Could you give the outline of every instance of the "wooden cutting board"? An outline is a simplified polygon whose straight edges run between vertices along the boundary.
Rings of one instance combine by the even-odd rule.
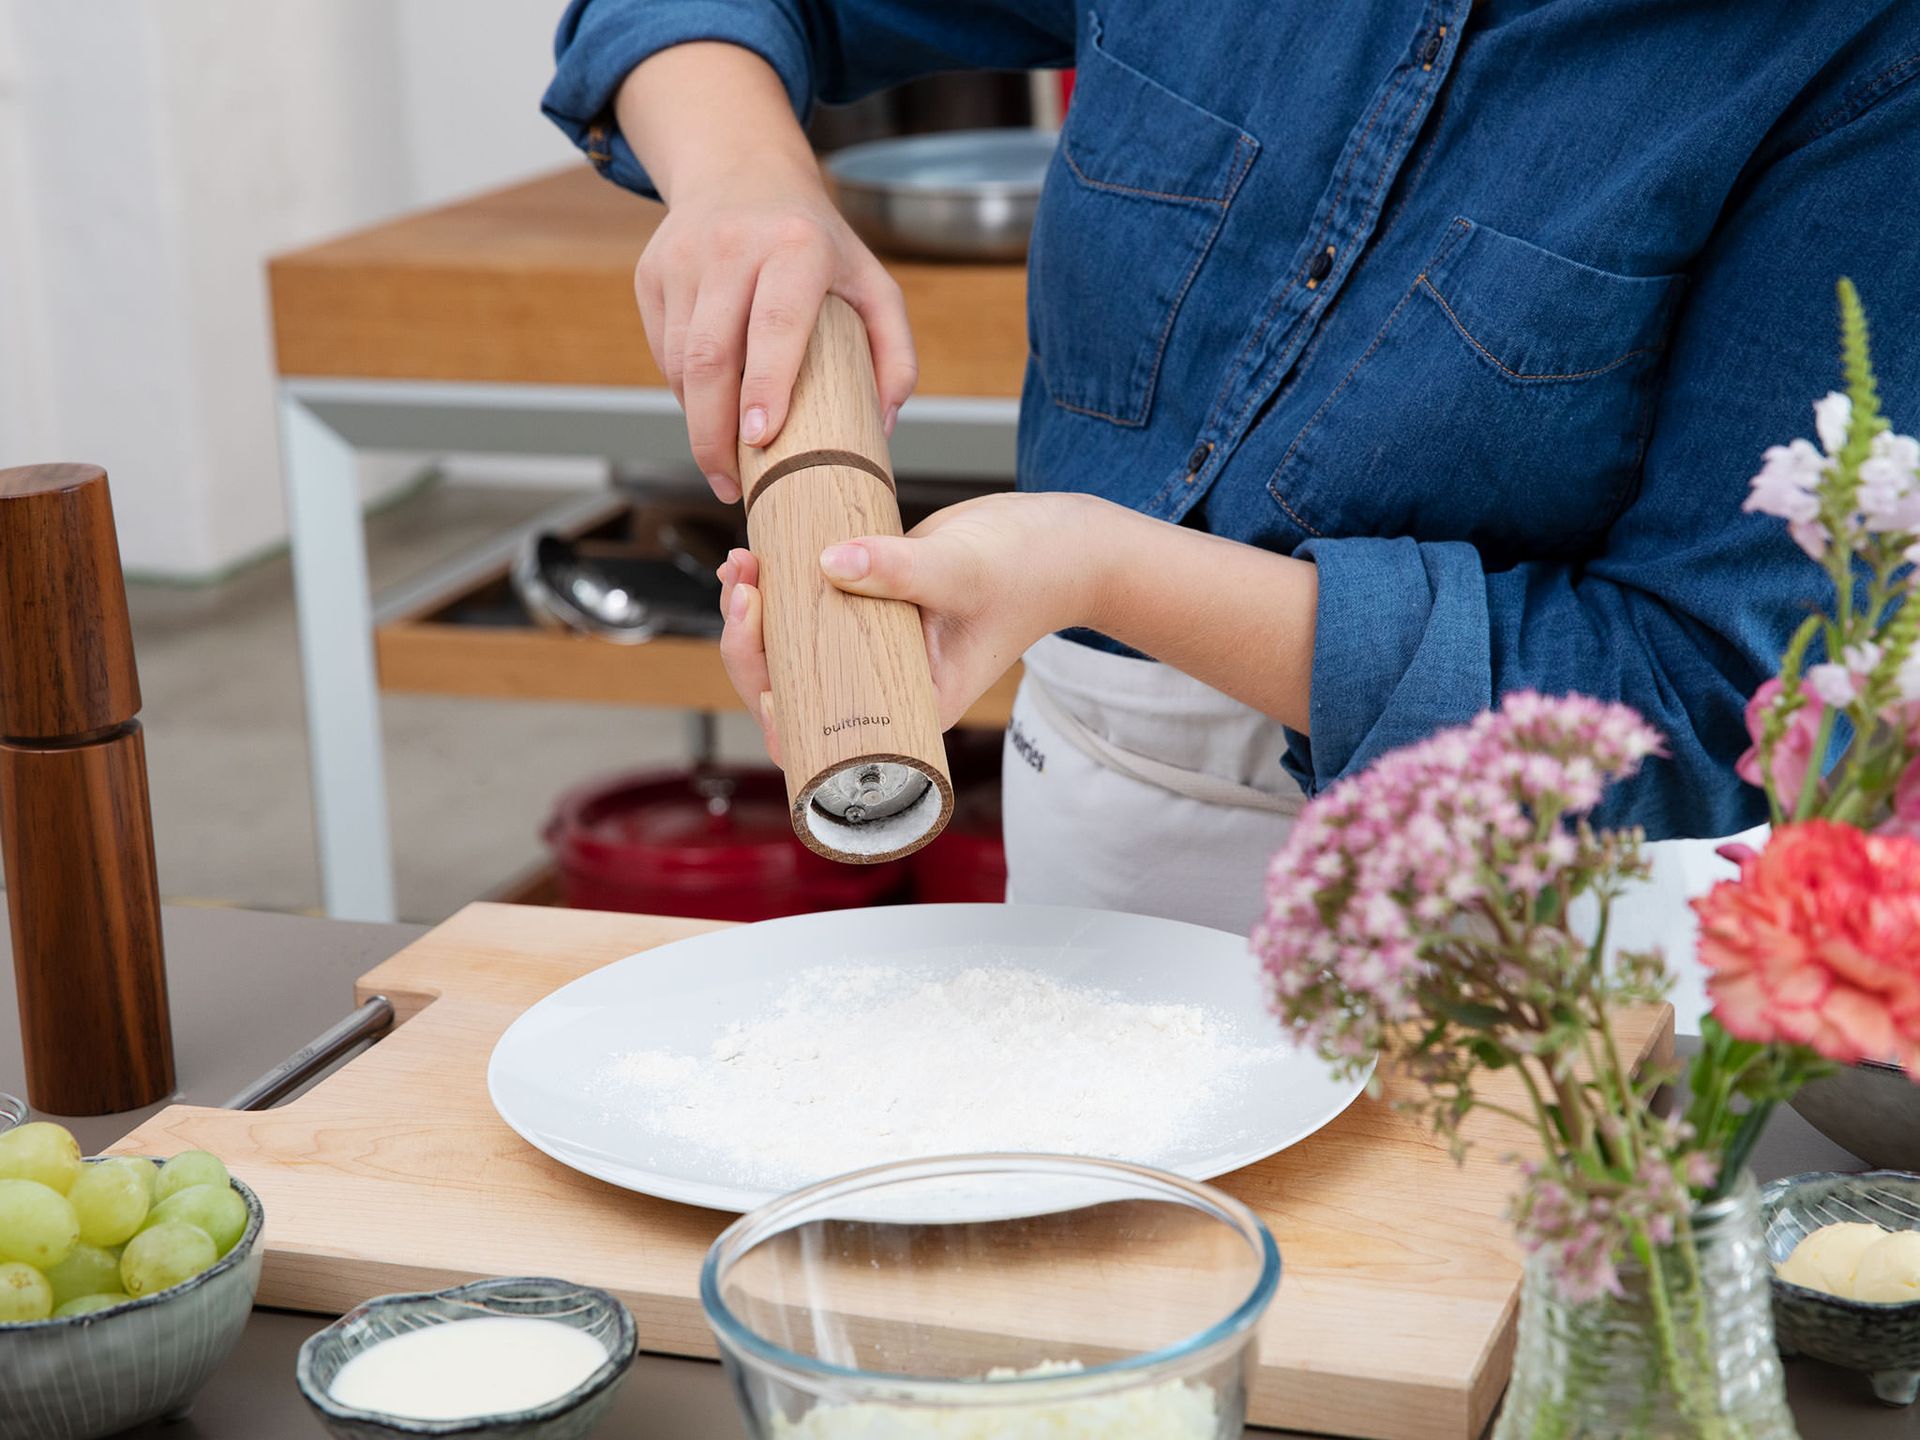
[[[358,994],[390,996],[402,1023],[380,1043],[286,1107],[254,1114],[173,1106],[113,1147],[158,1156],[197,1147],[217,1152],[260,1193],[268,1216],[261,1304],[336,1314],[377,1293],[445,1286],[488,1275],[551,1274],[616,1291],[632,1309],[645,1350],[713,1356],[695,1287],[704,1250],[732,1217],[629,1193],[574,1173],[527,1146],[493,1112],[484,1079],[494,1041],[533,1002],[584,973],[628,954],[716,927],[707,922],[476,903],[361,979]],[[1521,1126],[1481,1113],[1466,1164],[1457,1167],[1437,1140],[1381,1100],[1363,1100],[1308,1142],[1217,1182],[1257,1210],[1276,1234],[1285,1267],[1279,1295],[1262,1327],[1249,1418],[1256,1424],[1384,1440],[1479,1440],[1510,1370],[1521,1263],[1503,1214],[1514,1176],[1501,1157],[1529,1143]],[[1662,1005],[1621,1016],[1621,1044],[1642,1059],[1671,1053],[1671,1011]],[[1520,1096],[1490,1082],[1489,1098],[1520,1105]]]

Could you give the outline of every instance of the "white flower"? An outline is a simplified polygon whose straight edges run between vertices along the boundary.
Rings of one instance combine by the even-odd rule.
[[[1896,533],[1920,529],[1920,442],[1909,436],[1883,432],[1875,436],[1869,456],[1860,467],[1859,509],[1871,530]]]
[[[1856,679],[1846,666],[1834,663],[1824,663],[1811,666],[1805,674],[1805,684],[1824,704],[1836,708],[1842,708],[1850,704],[1858,697],[1859,689]]]
[[[1770,446],[1763,454],[1763,469],[1750,481],[1750,493],[1742,507],[1745,512],[1766,514],[1792,522],[1813,521],[1819,514],[1818,489],[1826,474],[1827,462],[1811,444],[1803,439],[1796,439],[1787,446]]]
[[[1908,564],[1920,567],[1920,541],[1917,541],[1903,552],[1903,559]]]
[[[1804,552],[1817,562],[1824,561],[1831,538],[1825,526],[1816,521],[1791,521],[1788,528],[1792,537]]]
[[[1846,668],[1854,677],[1863,678],[1869,676],[1878,668],[1885,654],[1877,643],[1869,641],[1845,647],[1842,658]]]
[[[1895,683],[1898,694],[1903,701],[1920,701],[1920,648],[1916,648],[1905,660],[1896,673]]]
[[[1822,447],[1829,456],[1836,456],[1844,446],[1851,420],[1851,402],[1847,394],[1832,391],[1814,404],[1817,433]]]

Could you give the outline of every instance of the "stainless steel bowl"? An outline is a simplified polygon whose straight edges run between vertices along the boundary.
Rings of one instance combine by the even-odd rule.
[[[1871,1166],[1882,1169],[1920,1171],[1920,1088],[1900,1066],[1867,1060],[1804,1086],[1791,1104],[1817,1130]]]
[[[1025,257],[1044,178],[1057,145],[1056,134],[1028,129],[962,131],[888,139],[852,146],[834,153],[824,162],[835,183],[840,209],[857,233],[878,251],[924,258],[1014,262]]]

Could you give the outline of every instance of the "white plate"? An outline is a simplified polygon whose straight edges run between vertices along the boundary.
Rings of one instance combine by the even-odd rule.
[[[1238,1042],[1270,1048],[1176,1146],[1124,1158],[1200,1181],[1230,1172],[1299,1142],[1338,1116],[1362,1090],[1365,1079],[1337,1080],[1319,1059],[1284,1042],[1265,1005],[1258,969],[1244,937],[1169,920],[1063,907],[1000,905],[909,905],[806,915],[712,932],[641,952],[586,975],[535,1004],[506,1031],[493,1051],[488,1074],[489,1095],[505,1122],[536,1148],[576,1170],[634,1191],[736,1213],[754,1209],[776,1197],[717,1149],[650,1130],[643,1121],[612,1112],[599,1086],[606,1066],[618,1056],[645,1049],[703,1056],[727,1025],[764,1016],[792,977],[809,966],[865,964],[936,977],[987,963],[1040,972],[1063,984],[1101,989],[1138,1002],[1199,1004],[1225,1017]]]

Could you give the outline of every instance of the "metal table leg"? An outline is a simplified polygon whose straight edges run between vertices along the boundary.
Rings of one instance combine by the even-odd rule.
[[[324,908],[330,917],[385,922],[395,920],[395,901],[362,508],[352,446],[284,388],[280,400],[281,435],[308,730],[313,799]]]

